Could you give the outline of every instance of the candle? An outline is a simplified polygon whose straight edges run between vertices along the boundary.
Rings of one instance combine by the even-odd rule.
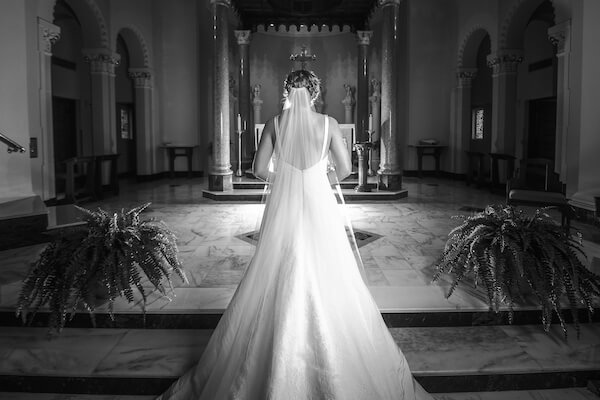
[[[247,121],[244,121],[243,126],[244,129],[242,130],[246,131],[247,129]]]
[[[241,130],[242,126],[241,125],[241,116],[238,112],[237,119],[237,126],[238,130]]]
[[[369,114],[368,126],[368,130],[371,131],[372,131],[373,127],[373,115],[371,114]]]

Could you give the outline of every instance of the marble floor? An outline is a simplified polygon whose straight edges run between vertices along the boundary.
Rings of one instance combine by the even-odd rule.
[[[364,264],[364,278],[382,312],[465,311],[487,310],[486,297],[482,290],[465,283],[448,299],[445,295],[449,287],[448,278],[444,277],[436,282],[432,282],[434,262],[441,253],[449,231],[460,222],[451,216],[472,214],[489,204],[503,203],[504,197],[484,190],[466,186],[463,182],[432,178],[405,178],[404,187],[409,193],[407,198],[394,201],[344,205],[354,229],[372,237],[359,243],[361,256]],[[139,184],[125,184],[119,197],[108,198],[103,202],[84,205],[89,208],[100,207],[111,210],[135,206],[147,202],[152,203],[145,215],[163,221],[177,233],[180,256],[189,280],[189,285],[175,277],[173,297],[169,300],[155,294],[151,294],[147,310],[151,312],[220,313],[226,308],[254,252],[254,246],[247,236],[257,229],[262,209],[262,205],[249,203],[221,203],[203,198],[200,191],[207,186],[204,179],[179,179]],[[0,251],[0,310],[14,309],[20,288],[20,282],[27,272],[28,266],[44,248],[44,244]],[[64,226],[79,223],[79,213],[72,205],[51,208],[50,226]],[[600,272],[600,244],[584,238],[583,242],[590,268]],[[139,305],[120,300],[114,305],[118,312],[139,312]],[[533,303],[526,300],[519,306],[523,309],[532,308]]]

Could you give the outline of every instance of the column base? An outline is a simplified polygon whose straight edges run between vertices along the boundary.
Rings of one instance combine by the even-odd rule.
[[[223,175],[215,175],[209,174],[209,191],[229,191],[233,190],[233,174]]]
[[[402,188],[402,174],[378,174],[378,189],[384,191],[396,191]]]

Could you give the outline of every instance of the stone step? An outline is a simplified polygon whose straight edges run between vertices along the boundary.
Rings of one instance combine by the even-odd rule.
[[[239,188],[242,184],[235,184],[233,190],[218,192],[220,191],[202,190],[202,197],[217,201],[236,202],[259,202],[263,199],[264,191],[263,186],[252,185],[248,184],[250,188]],[[408,197],[408,190],[403,189],[394,191],[386,191],[374,189],[369,192],[358,192],[354,190],[354,184],[349,187],[342,188],[343,197],[346,202],[354,203],[380,201],[391,201]]]
[[[91,328],[130,329],[214,329],[222,316],[223,310],[196,312],[187,310],[178,312],[147,312],[145,315],[139,311],[135,312],[117,312],[111,317],[109,313],[103,311],[94,313],[94,323],[87,312],[77,312],[67,323],[67,328]],[[483,310],[479,311],[475,310],[447,311],[388,312],[382,311],[381,314],[388,327],[395,328],[424,327],[458,327],[481,326],[496,326],[509,325],[509,316],[507,310],[496,313]],[[21,318],[16,316],[14,309],[9,311],[0,311],[0,327],[42,328],[48,326],[49,312],[39,311],[31,321],[25,325]],[[514,311],[512,325],[541,325],[541,312],[536,309],[521,309]],[[579,309],[579,319],[583,323],[593,322],[600,323],[600,309],[596,309],[589,321],[586,309]],[[568,323],[572,322],[571,313],[565,312],[564,317]],[[559,324],[558,318],[554,315],[553,324]]]
[[[570,388],[568,389],[530,390],[522,391],[506,391],[484,392],[439,393],[433,394],[434,399],[439,400],[598,400],[598,397],[588,390],[584,388]],[[98,395],[47,393],[38,393],[0,392],[0,400],[152,400],[156,396]]]
[[[48,339],[44,328],[20,328],[0,327],[0,387],[9,392],[43,392],[138,395],[154,395],[161,392],[193,365],[200,356],[213,330],[178,329],[87,329],[69,328],[56,338]],[[390,328],[391,333],[404,353],[415,376],[428,391],[433,393],[552,389],[585,386],[589,380],[600,380],[600,324],[584,324],[578,340],[571,329],[567,342],[559,327],[554,326],[547,334],[539,325],[414,328]]]

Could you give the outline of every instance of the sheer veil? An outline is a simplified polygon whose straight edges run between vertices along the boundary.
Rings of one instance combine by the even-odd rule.
[[[290,191],[292,185],[303,185],[298,180],[298,171],[304,171],[321,166],[329,171],[328,176],[330,189],[336,188],[335,194],[340,205],[343,221],[361,275],[366,279],[364,268],[353,229],[339,181],[335,173],[335,163],[329,151],[329,145],[331,134],[328,115],[318,114],[314,109],[309,91],[304,88],[292,88],[285,99],[280,116],[275,118],[275,144],[263,197],[263,201],[266,205],[265,209],[281,205],[276,202],[286,201],[289,210],[302,208],[302,196],[297,196],[291,199],[282,194]],[[266,213],[260,225],[261,232],[268,226],[277,226],[277,221],[269,220],[276,216],[271,213]],[[306,191],[316,190],[316,187],[303,187]]]

